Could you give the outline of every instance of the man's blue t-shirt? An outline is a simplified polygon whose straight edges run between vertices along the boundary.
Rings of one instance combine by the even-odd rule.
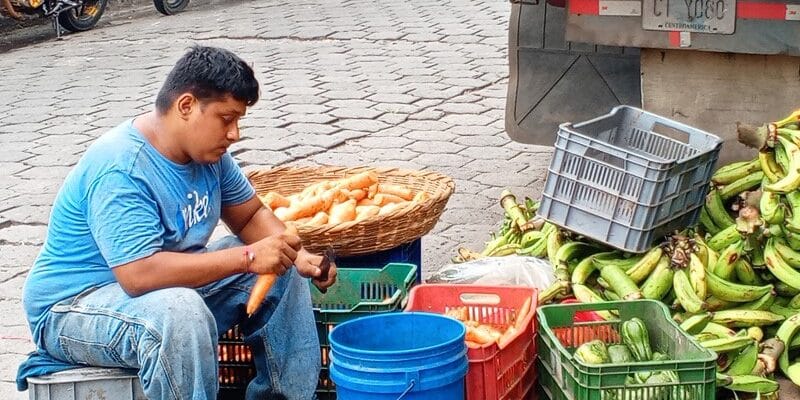
[[[27,278],[23,292],[23,302],[35,343],[40,344],[40,324],[45,314],[55,303],[74,296],[89,288],[102,286],[116,281],[112,268],[149,256],[159,251],[192,252],[203,250],[219,220],[222,207],[244,203],[254,195],[254,190],[230,155],[226,152],[218,162],[211,164],[176,164],[156,150],[132,124],[130,119],[108,132],[93,143],[67,177],[54,202],[45,243]]]

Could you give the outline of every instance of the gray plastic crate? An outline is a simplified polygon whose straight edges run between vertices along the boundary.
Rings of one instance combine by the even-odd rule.
[[[144,394],[135,371],[120,369],[87,367],[74,369],[43,376],[27,379],[29,387],[29,400],[99,400],[104,399],[127,400],[147,400]]]
[[[708,186],[722,142],[717,136],[675,121],[629,106],[617,106],[606,115],[578,124],[564,123],[559,126],[553,157],[549,169],[538,214],[556,225],[623,250],[637,253],[646,251],[654,241],[676,229],[682,229],[695,223],[708,190]]]

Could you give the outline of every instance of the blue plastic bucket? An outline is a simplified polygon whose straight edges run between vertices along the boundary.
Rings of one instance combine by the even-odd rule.
[[[464,340],[465,328],[461,322],[438,314],[412,312],[408,313],[386,313],[352,320],[336,326],[330,334],[331,354],[330,375],[336,386],[337,398],[341,400],[456,400],[464,398],[464,381],[468,366],[467,351]]]

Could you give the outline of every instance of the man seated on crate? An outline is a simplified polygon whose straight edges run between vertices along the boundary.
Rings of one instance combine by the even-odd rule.
[[[190,49],[174,66],[157,96],[154,110],[118,125],[92,144],[65,180],[53,207],[46,241],[25,283],[23,301],[38,353],[51,362],[137,369],[144,392],[149,399],[215,399],[218,389],[218,336],[238,323],[252,352],[257,374],[247,389],[247,399],[265,399],[280,394],[287,398],[307,400],[314,396],[320,365],[320,353],[307,277],[324,289],[335,281],[335,265],[325,281],[319,281],[321,257],[304,250],[299,237],[285,232],[285,226],[261,202],[227,149],[240,138],[239,121],[259,97],[259,85],[250,66],[228,50],[197,46]],[[244,307],[258,274],[280,275],[256,314],[247,318]],[[206,245],[220,218],[235,235]],[[21,366],[21,375],[36,375],[30,364]]]

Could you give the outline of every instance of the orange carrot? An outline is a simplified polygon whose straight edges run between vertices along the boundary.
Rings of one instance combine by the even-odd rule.
[[[430,199],[430,196],[424,191],[420,191],[413,197],[413,201],[419,203],[425,202],[426,201]]]
[[[307,224],[313,226],[319,226],[323,225],[327,223],[329,218],[327,213],[323,211],[319,211],[313,218],[311,218]]]
[[[485,344],[495,342],[496,340],[488,329],[485,329],[484,324],[475,328],[467,327],[467,330],[465,339],[471,341],[475,342],[479,344]]]
[[[367,198],[372,199],[378,192],[379,185],[380,184],[376,183],[367,188]]]
[[[512,342],[516,337],[517,330],[514,326],[510,326],[502,335],[497,341],[498,347],[502,350]]]
[[[380,211],[380,207],[376,206],[356,206],[355,210],[356,212],[356,220],[358,221],[366,219],[370,217],[378,215],[379,211]]]
[[[356,216],[356,200],[349,200],[342,203],[336,204],[331,207],[329,214],[329,224],[338,224],[340,223],[354,220]]]
[[[468,320],[468,308],[464,306],[459,307],[451,308],[445,312],[445,315],[456,319],[464,322]]]
[[[320,211],[326,210],[328,205],[334,200],[326,193],[316,196],[311,196],[304,198],[301,202],[293,204],[290,208],[291,212],[289,216],[292,219],[297,219],[305,217],[311,217],[315,215]]]
[[[269,192],[265,195],[260,197],[261,201],[268,207],[273,210],[279,207],[288,207],[290,204],[290,200],[276,192]]]
[[[412,190],[404,186],[388,184],[380,183],[378,190],[380,193],[384,193],[394,195],[403,199],[404,200],[413,200],[414,194]]]
[[[379,215],[385,215],[399,209],[401,209],[405,207],[409,204],[411,203],[407,202],[403,202],[401,203],[390,203],[384,206],[382,206],[379,212]]]
[[[402,198],[391,194],[381,193],[377,193],[373,199],[377,205],[384,206],[390,203],[399,203],[406,201]]]
[[[265,274],[258,277],[251,291],[251,293],[247,303],[246,310],[248,316],[251,316],[257,312],[267,294],[275,282],[277,278],[276,274]]]
[[[279,220],[283,221],[287,221],[289,216],[290,216],[290,209],[287,207],[279,207],[275,209],[274,208],[273,213]]]
[[[246,305],[246,311],[249,317],[256,313],[260,307],[264,299],[277,279],[277,275],[273,274],[263,274],[258,277],[252,289]],[[286,234],[297,235],[297,230],[292,226],[287,226],[285,232]]]
[[[470,340],[465,340],[465,343],[468,348],[473,349],[478,349],[482,347],[482,345],[478,343],[474,342]]]
[[[517,313],[516,320],[514,326],[517,330],[523,330],[524,328],[523,324],[525,320],[527,315],[530,311],[531,305],[531,297],[527,297],[520,309]]]
[[[363,199],[362,199],[357,202],[357,206],[377,206],[379,205],[375,203],[373,199],[369,198],[365,198]]]
[[[329,188],[330,182],[328,181],[321,181],[309,185],[303,189],[299,196],[303,197],[314,196]]]
[[[372,171],[366,171],[346,178],[341,181],[341,185],[348,189],[359,189],[366,188],[378,182],[378,177],[376,173]]]
[[[367,197],[367,192],[363,189],[353,189],[355,190],[350,190],[346,192],[349,198],[359,201]]]

